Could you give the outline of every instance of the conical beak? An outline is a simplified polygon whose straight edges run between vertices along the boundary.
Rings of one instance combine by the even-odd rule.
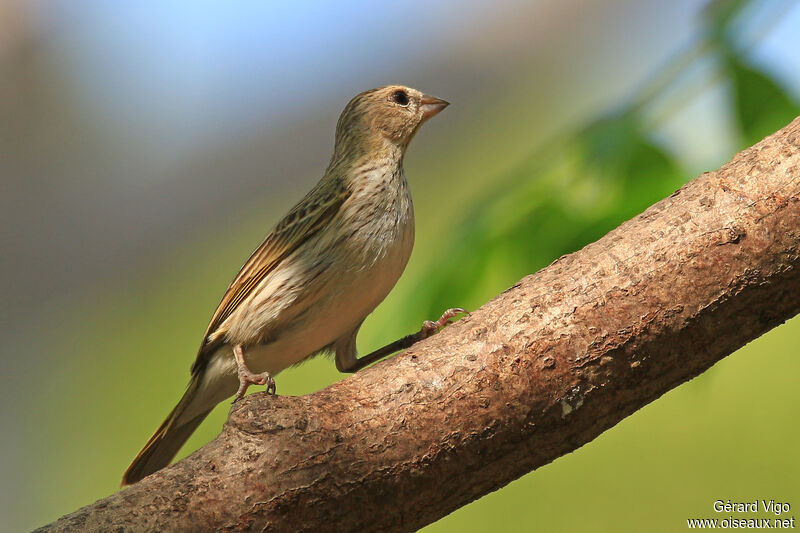
[[[425,121],[437,114],[450,104],[449,102],[429,95],[423,95],[420,101],[420,108],[422,112],[422,121]]]

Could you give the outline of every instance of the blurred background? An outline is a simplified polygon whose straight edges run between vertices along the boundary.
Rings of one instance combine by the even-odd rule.
[[[407,271],[385,303],[367,321],[358,342],[362,353],[403,335],[452,305],[473,309],[529,273],[599,237],[703,171],[712,170],[800,113],[800,5],[794,1],[606,0],[339,2],[106,2],[95,0],[1,0],[0,15],[0,354],[3,363],[0,455],[1,529],[27,531],[117,490],[122,471],[182,393],[203,330],[230,279],[280,216],[320,178],[332,151],[335,122],[342,107],[356,92],[388,83],[408,84],[454,104],[420,131],[405,161],[417,213],[417,244]],[[425,531],[672,531],[686,529],[686,517],[711,517],[713,500],[777,499],[800,509],[800,413],[796,382],[800,371],[800,320],[795,319],[759,339],[574,452],[433,524]],[[277,379],[281,394],[307,394],[343,378],[330,361],[321,358],[283,373]],[[217,435],[230,406],[222,404],[182,450],[184,456]]]

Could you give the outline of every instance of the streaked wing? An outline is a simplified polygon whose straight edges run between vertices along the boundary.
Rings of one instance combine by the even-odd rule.
[[[272,270],[283,260],[324,227],[335,216],[345,199],[345,189],[339,180],[331,179],[322,181],[297,204],[277,225],[245,263],[228,288],[216,310],[206,331],[197,359],[192,367],[192,372],[205,363],[226,332],[221,327],[225,321]]]

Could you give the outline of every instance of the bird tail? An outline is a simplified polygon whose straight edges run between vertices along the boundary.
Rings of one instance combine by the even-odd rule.
[[[185,421],[183,416],[189,407],[196,399],[201,379],[199,375],[195,374],[182,398],[134,459],[123,475],[122,485],[128,485],[136,482],[168,465],[189,437],[210,412],[212,409],[205,410]]]

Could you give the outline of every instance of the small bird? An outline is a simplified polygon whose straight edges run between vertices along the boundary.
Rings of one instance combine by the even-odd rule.
[[[463,309],[448,309],[437,322],[424,321],[422,329],[359,359],[356,349],[356,336],[363,321],[387,295],[402,274],[412,251],[414,236],[413,206],[402,164],[407,146],[421,125],[450,104],[408,87],[392,85],[361,92],[348,103],[337,122],[334,152],[324,175],[314,188],[282,218],[233,279],[210,321],[191,371],[191,379],[182,398],[123,474],[122,485],[131,484],[168,465],[191,434],[217,404],[234,394],[238,402],[251,384],[266,385],[267,393],[275,393],[275,374],[319,353],[333,353],[338,371],[353,372],[438,331]]]

